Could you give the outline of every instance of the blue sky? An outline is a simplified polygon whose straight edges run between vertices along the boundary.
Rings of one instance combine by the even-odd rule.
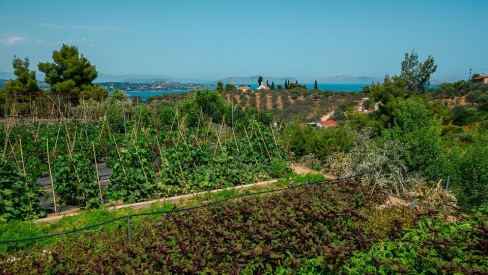
[[[432,54],[438,67],[432,78],[441,81],[452,81],[468,77],[469,69],[473,68],[473,73],[488,73],[488,36],[485,31],[488,26],[488,1],[449,0],[437,1],[389,0],[381,1],[323,0],[291,1],[283,0],[277,1],[179,0],[111,1],[107,0],[53,1],[0,0],[0,71],[12,72],[11,64],[13,56],[30,58],[32,70],[37,70],[38,62],[52,61],[52,52],[59,49],[63,43],[77,46],[80,52],[96,66],[99,73],[114,74],[153,74],[207,80],[215,80],[233,76],[247,76],[262,75],[278,77],[294,77],[304,81],[341,75],[380,77],[398,74],[405,53],[415,49],[422,61]]]

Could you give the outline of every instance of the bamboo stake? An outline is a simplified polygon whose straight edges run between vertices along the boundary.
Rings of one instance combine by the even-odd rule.
[[[278,153],[278,155],[281,161],[283,161],[280,151],[279,149],[278,151],[279,146],[278,148],[278,144],[276,140],[276,139],[272,125],[270,125],[270,126],[272,133],[273,138],[275,143],[276,149]]]
[[[19,146],[21,154],[21,160],[24,176],[27,177],[25,165],[23,156],[22,143],[22,139],[19,139],[20,146]],[[32,210],[32,202],[30,198],[29,199],[29,205]],[[28,189],[27,182],[25,182],[25,186],[27,190]]]
[[[16,165],[20,166],[19,164],[19,160],[17,159],[17,155],[15,153],[15,147],[9,140],[8,143],[10,146],[10,153],[7,157],[6,155],[7,158],[11,156],[9,155],[13,155]]]
[[[142,160],[140,157],[139,150],[138,152],[138,147],[136,143],[134,143],[134,146],[136,150],[136,154],[140,163],[144,176],[146,180],[146,183],[149,183],[149,181],[145,170],[144,167]]]
[[[252,122],[254,123],[251,123],[251,134],[254,133],[254,125],[256,121],[254,116],[253,115]],[[264,153],[260,145],[259,148],[260,150],[262,155],[264,155]]]
[[[239,152],[240,151],[239,148],[237,141],[237,138],[235,133],[235,129],[236,127],[235,128],[234,115],[234,102],[232,99],[232,134],[234,138],[235,143],[237,151]]]
[[[217,140],[217,145],[219,145],[221,148],[222,146],[222,145],[220,141],[220,136],[218,131],[215,132],[215,133]],[[214,150],[214,154],[213,156],[215,159],[217,151],[218,147],[218,146],[216,146]],[[211,120],[210,119],[209,125],[211,124]]]
[[[58,122],[58,130],[56,139],[54,149],[55,153],[57,149],[57,146],[59,138],[61,127],[61,123]]]
[[[251,149],[252,150],[253,150],[252,143],[251,145],[250,140],[245,126],[244,125],[245,135],[246,133],[246,138]],[[255,156],[253,155],[256,165],[257,166],[259,166],[257,160]]]
[[[125,139],[127,139],[127,135],[126,137],[127,133],[126,124],[125,109],[125,105],[123,101],[123,98],[121,101],[123,115],[124,127],[124,131]]]
[[[98,163],[97,161],[95,149],[94,143],[92,140],[92,147],[94,158],[95,165],[97,178],[97,182],[99,189],[99,193],[101,201],[102,206],[103,204],[103,197],[101,187],[99,172],[98,167]]]
[[[270,161],[272,161],[272,159],[269,151],[267,147],[266,142],[264,139],[264,135],[263,137],[262,132],[260,129],[259,124],[257,127],[262,140],[267,153]]]
[[[46,143],[47,144],[46,151],[48,160],[48,164],[50,179],[51,186],[53,195],[54,211],[56,214],[57,212],[57,206],[56,199],[55,190],[53,182],[53,178],[52,174],[50,158],[49,149],[49,141],[47,138]]]
[[[121,163],[123,171],[125,176],[127,176],[127,175],[124,164],[123,164],[121,156],[117,143],[116,139],[114,138],[110,130],[109,124],[107,127],[109,134],[109,135],[113,141],[116,149],[117,155],[118,153],[119,160]]]
[[[178,100],[176,103],[175,119],[177,123],[176,128],[177,126],[178,132],[179,130],[179,119],[178,104]],[[184,181],[186,178],[183,171],[181,162],[178,156],[178,154],[175,154],[178,161],[178,164],[180,169],[180,173]],[[174,143],[174,140],[173,143],[176,147],[178,145]],[[180,139],[180,135],[178,135],[178,140]],[[172,126],[173,128],[173,125]]]
[[[10,138],[10,126],[8,123],[5,128],[5,132],[6,138],[5,138],[3,154],[4,158],[6,156],[7,146],[9,142]]]

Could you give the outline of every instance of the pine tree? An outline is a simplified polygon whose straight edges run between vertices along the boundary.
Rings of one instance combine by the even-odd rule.
[[[318,85],[316,80],[315,79],[314,86],[314,90],[318,90]]]

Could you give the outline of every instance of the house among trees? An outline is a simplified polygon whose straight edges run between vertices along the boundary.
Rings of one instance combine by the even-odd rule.
[[[268,85],[264,84],[262,84],[255,90],[269,90],[271,89]]]
[[[252,89],[248,86],[247,86],[242,85],[238,87],[237,90],[237,91],[242,92],[252,91],[250,90]]]
[[[472,78],[472,82],[475,83],[477,83],[488,84],[488,74],[486,74]]]

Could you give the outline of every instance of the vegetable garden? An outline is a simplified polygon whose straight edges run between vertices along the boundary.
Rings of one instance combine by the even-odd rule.
[[[169,211],[129,215],[127,221],[119,216],[111,227],[97,227],[82,233],[70,233],[69,229],[55,229],[49,233],[62,233],[66,235],[45,243],[3,246],[0,255],[0,273],[10,274],[39,273],[71,274],[88,273],[179,274],[185,273],[216,274],[412,274],[421,273],[444,274],[483,274],[488,270],[488,223],[486,206],[462,213],[451,213],[449,217],[433,208],[410,204],[411,208],[385,205],[386,195],[398,185],[389,185],[374,173],[366,177],[354,177],[328,182],[323,181],[300,185],[299,179],[280,180],[279,184],[290,187],[268,194],[261,194],[191,207],[191,211],[172,206]],[[133,104],[124,94],[116,91],[103,102],[82,99],[72,106],[69,99],[40,99],[29,102],[29,113],[37,115],[26,120],[9,118],[0,128],[0,177],[2,188],[0,192],[0,221],[28,220],[74,207],[93,210],[94,215],[106,215],[104,205],[128,203],[241,185],[271,178],[278,178],[289,172],[291,151],[325,158],[342,154],[347,161],[339,171],[363,171],[379,167],[383,172],[396,165],[395,159],[405,151],[396,141],[385,142],[384,148],[368,157],[372,143],[368,140],[350,138],[351,128],[318,131],[288,124],[288,129],[270,126],[273,118],[269,113],[253,108],[243,109],[225,101],[217,92],[201,91],[189,94],[175,103],[153,106]],[[353,157],[356,151],[365,153],[357,161]],[[370,158],[375,160],[374,165],[363,165]],[[20,228],[28,226],[38,227],[21,223]]]
[[[289,169],[288,157],[284,148],[276,139],[275,129],[258,121],[254,116],[242,116],[238,119],[226,122],[225,115],[216,110],[212,112],[221,116],[218,121],[202,108],[195,107],[197,116],[189,118],[181,115],[178,106],[155,110],[144,105],[132,106],[129,100],[115,94],[103,104],[81,101],[80,105],[70,110],[58,108],[57,118],[46,121],[18,121],[0,126],[0,137],[3,149],[0,153],[0,171],[2,182],[0,220],[25,219],[42,216],[46,210],[56,212],[71,206],[86,208],[97,208],[106,203],[132,202],[246,184],[281,175]],[[109,180],[101,180],[100,172],[103,168],[110,173]],[[44,180],[45,187],[38,183],[39,177]],[[180,108],[184,107],[194,102],[183,102]],[[202,97],[212,93],[201,92]]]

